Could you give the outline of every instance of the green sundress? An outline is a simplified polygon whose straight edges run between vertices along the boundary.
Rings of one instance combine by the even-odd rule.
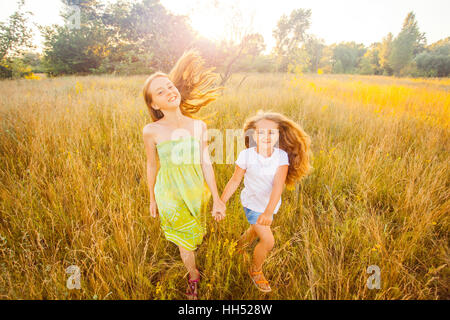
[[[188,250],[193,251],[202,243],[203,237],[206,232],[205,221],[205,214],[206,207],[211,195],[210,191],[204,179],[202,169],[200,163],[200,139],[191,136],[173,140],[166,141],[156,145],[160,163],[160,168],[157,175],[154,191],[160,218],[161,226],[166,239]]]

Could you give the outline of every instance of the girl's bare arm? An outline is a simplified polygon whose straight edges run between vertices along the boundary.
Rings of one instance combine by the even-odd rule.
[[[236,165],[235,170],[232,177],[231,177],[224,190],[221,196],[222,201],[226,203],[229,199],[234,193],[236,191],[242,180],[246,171],[247,170],[243,169]]]
[[[208,142],[207,129],[205,122],[201,122],[202,128],[201,150],[200,148],[201,156],[201,166],[205,180],[207,183],[211,192],[213,199],[214,200],[220,199],[219,198],[214,172],[209,154],[207,140]]]
[[[285,182],[289,167],[288,165],[283,165],[278,168],[274,178],[274,182],[269,202],[264,212],[259,217],[257,223],[263,225],[271,225],[273,217],[273,213],[280,198],[284,188]]]
[[[156,212],[152,212],[155,209],[152,209],[152,204],[156,204],[154,189],[157,173],[159,168],[157,162],[156,156],[157,154],[156,147],[156,143],[154,139],[154,135],[151,127],[147,125],[143,130],[143,137],[147,159],[146,164],[147,181],[149,189],[150,195],[150,202],[151,208],[150,206],[151,213],[153,217]]]

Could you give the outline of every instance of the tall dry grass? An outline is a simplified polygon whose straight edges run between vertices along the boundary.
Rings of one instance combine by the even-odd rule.
[[[299,122],[312,138],[314,172],[294,191],[286,190],[282,196],[283,204],[273,223],[276,246],[263,266],[274,290],[269,296],[257,291],[246,273],[249,257],[235,253],[236,241],[247,225],[239,199],[240,188],[228,203],[226,220],[218,224],[208,216],[208,232],[197,256],[203,279],[200,287],[202,299],[449,299],[449,162],[450,136],[448,126],[449,80],[417,81],[376,77],[296,76],[271,74],[261,75],[251,74],[240,87],[241,75],[235,75],[221,98],[201,113],[205,116],[214,109],[219,114],[208,121],[209,128],[226,129],[241,128],[246,117],[261,109],[279,111]],[[149,217],[144,147],[141,134],[143,126],[150,121],[140,93],[145,77],[96,77],[92,76],[0,82],[0,184],[0,297],[4,299],[184,299],[186,275],[176,247],[164,239],[157,222]],[[81,271],[81,290],[69,290],[66,286],[68,275],[64,270],[71,265],[78,265]],[[370,275],[366,271],[369,265],[379,265],[381,272],[381,289],[368,289],[366,282]],[[218,165],[214,168],[220,192],[233,173],[233,165]],[[398,101],[391,101],[386,86],[400,87]],[[431,122],[424,116],[407,116],[403,110],[419,111],[437,120]],[[432,108],[426,104],[438,90],[440,94]],[[402,100],[413,105],[415,109],[401,105]],[[390,107],[403,112],[390,113]]]

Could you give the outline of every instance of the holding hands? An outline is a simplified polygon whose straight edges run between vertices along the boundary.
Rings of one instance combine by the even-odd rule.
[[[224,219],[226,215],[225,213],[226,209],[226,206],[224,202],[219,198],[219,199],[213,201],[212,215],[216,221],[220,221]],[[149,209],[150,213],[151,218],[157,218],[159,215],[156,201],[150,201]]]
[[[226,209],[226,205],[224,201],[223,201],[219,198],[218,198],[213,201],[212,215],[216,221],[220,221],[224,219],[226,215],[225,213]]]

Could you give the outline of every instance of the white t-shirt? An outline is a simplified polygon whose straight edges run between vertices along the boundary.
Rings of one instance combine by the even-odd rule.
[[[235,163],[241,168],[246,170],[244,177],[244,188],[241,193],[240,197],[242,205],[247,208],[260,213],[264,212],[269,202],[272,191],[274,178],[276,172],[279,166],[285,165],[289,165],[289,160],[288,155],[285,151],[275,147],[271,156],[267,158],[257,153],[255,146],[241,151]],[[276,214],[281,204],[281,197],[273,213]]]

